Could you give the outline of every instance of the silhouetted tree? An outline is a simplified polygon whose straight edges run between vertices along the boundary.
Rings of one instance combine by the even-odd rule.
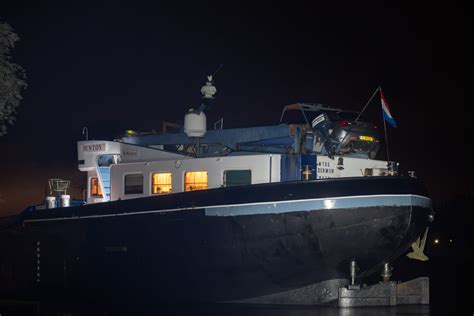
[[[7,126],[14,124],[16,111],[22,98],[20,93],[27,85],[25,81],[26,77],[24,69],[21,66],[11,62],[11,52],[19,38],[10,25],[0,21],[0,136],[7,134]]]

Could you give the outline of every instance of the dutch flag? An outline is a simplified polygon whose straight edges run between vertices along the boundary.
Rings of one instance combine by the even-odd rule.
[[[397,125],[396,122],[390,112],[389,106],[387,100],[386,100],[382,91],[382,89],[380,89],[381,102],[383,114],[384,119],[393,127],[396,128]]]

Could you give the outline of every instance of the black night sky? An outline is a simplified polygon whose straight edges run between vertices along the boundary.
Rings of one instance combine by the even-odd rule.
[[[468,35],[472,25],[467,9],[453,2],[441,4],[413,1],[402,4],[392,1],[360,2],[262,2],[247,3],[234,1],[206,2],[155,1],[150,3],[128,2],[111,2],[98,4],[8,1],[1,4],[0,18],[12,26],[21,39],[13,53],[13,61],[26,68],[28,86],[15,124],[0,141],[0,212],[5,213],[18,212],[27,205],[41,202],[47,178],[57,177],[73,179],[76,194],[86,184],[76,165],[76,141],[83,139],[82,127],[88,126],[90,138],[111,138],[130,128],[143,131],[160,130],[162,121],[182,120],[186,110],[200,101],[200,90],[206,76],[224,64],[214,79],[217,89],[215,114],[224,117],[225,128],[277,123],[284,105],[300,101],[320,103],[357,110],[361,109],[378,85],[382,87],[398,125],[398,129],[388,128],[391,158],[400,162],[402,171],[414,170],[425,181],[436,207],[460,195],[469,196],[473,194],[471,159],[473,129],[471,112],[465,96],[472,60],[467,58]],[[377,98],[369,107],[366,115],[382,127],[380,102]],[[385,150],[381,150],[377,158],[385,159]]]
[[[214,78],[217,92],[212,117],[224,117],[224,128],[230,128],[277,124],[284,106],[296,102],[311,102],[360,111],[376,88],[382,86],[398,128],[387,127],[391,159],[399,162],[402,175],[412,170],[423,180],[433,201],[436,218],[430,228],[426,254],[435,259],[424,263],[411,261],[402,255],[394,271],[403,277],[427,275],[431,278],[433,310],[466,304],[472,315],[473,222],[474,192],[472,159],[474,132],[472,106],[467,92],[472,72],[472,11],[459,1],[252,1],[152,1],[148,2],[130,1],[6,1],[0,2],[0,21],[9,23],[21,39],[12,52],[13,61],[26,69],[28,88],[24,91],[16,122],[0,140],[0,217],[21,212],[26,206],[43,203],[46,181],[52,177],[72,180],[71,196],[78,199],[86,185],[86,175],[77,170],[77,141],[84,139],[83,127],[88,127],[89,139],[112,139],[128,129],[143,131],[162,130],[162,121],[181,122],[187,109],[200,105],[200,90],[207,76],[223,65]],[[365,114],[382,129],[383,123],[379,97],[372,101]],[[386,159],[384,143],[376,158]]]

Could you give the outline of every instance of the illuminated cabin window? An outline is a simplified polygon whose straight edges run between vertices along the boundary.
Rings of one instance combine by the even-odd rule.
[[[172,174],[168,172],[163,172],[161,173],[153,173],[152,176],[152,194],[158,194],[171,193],[172,191]]]
[[[99,183],[99,181],[97,177],[92,177],[90,180],[90,195],[93,196],[103,196],[103,192],[101,187]]]
[[[124,194],[142,194],[143,192],[143,175],[141,174],[128,174],[130,175],[125,175],[124,184]]]
[[[228,170],[224,171],[224,186],[226,187],[244,185],[250,185],[251,183],[251,170]]]
[[[185,191],[190,191],[207,189],[208,187],[208,172],[206,171],[193,171],[191,172],[186,172],[185,175]]]

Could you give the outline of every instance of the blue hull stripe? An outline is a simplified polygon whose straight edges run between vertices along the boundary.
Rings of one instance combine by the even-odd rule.
[[[362,196],[339,197],[318,199],[288,201],[270,202],[246,204],[206,207],[205,212],[206,216],[234,216],[264,214],[273,214],[293,212],[335,209],[342,209],[368,207],[387,206],[418,206],[426,208],[432,208],[432,202],[430,198],[408,194],[403,195],[384,195]]]

